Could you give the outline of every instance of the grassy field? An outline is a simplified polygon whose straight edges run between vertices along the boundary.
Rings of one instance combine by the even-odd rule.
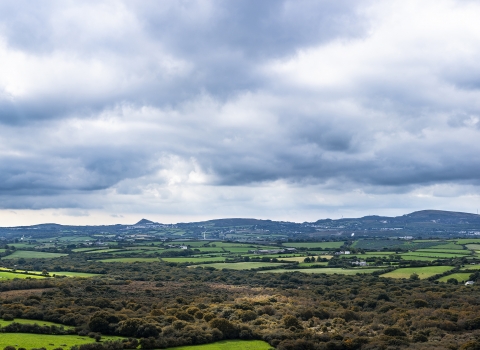
[[[242,247],[225,247],[222,249],[223,248],[218,248],[233,253],[248,253],[249,250],[253,250],[256,248]],[[203,249],[207,249],[209,248],[205,248]]]
[[[52,271],[48,273],[50,274],[50,276],[56,275],[57,276],[77,277],[83,277],[87,278],[89,277],[93,277],[104,276],[101,274],[89,273],[79,272],[59,271]]]
[[[456,249],[458,250],[452,249],[436,249],[436,247],[432,247],[434,248],[424,249],[419,249],[414,252],[419,252],[438,253],[456,254],[459,255],[470,255],[473,253],[469,250],[464,249],[462,250]]]
[[[461,270],[478,270],[480,269],[480,265],[466,265],[463,267],[459,269]]]
[[[172,242],[167,243],[169,244],[180,245],[184,245],[189,246],[193,248],[201,247],[207,244],[211,243],[215,243],[216,242],[202,241],[174,241]]]
[[[313,263],[301,263],[296,266],[300,267],[313,267],[324,266],[328,266],[328,262],[317,262]]]
[[[459,282],[464,282],[469,280],[470,273],[455,273],[453,274],[441,277],[441,278],[437,280],[441,282],[446,282],[448,279],[453,278],[457,280]]]
[[[72,250],[72,252],[84,252],[96,250],[101,250],[104,248],[99,248],[89,247],[87,248],[77,248]]]
[[[45,278],[39,275],[34,275],[18,273],[8,272],[4,271],[0,271],[0,281],[3,280],[9,280],[17,278],[20,279],[35,278],[33,279]]]
[[[269,344],[263,341],[257,340],[227,340],[209,344],[189,346],[170,348],[167,350],[266,350],[273,349]]]
[[[403,260],[412,261],[414,260],[419,261],[427,261],[432,262],[430,261],[438,260],[438,258],[429,257],[417,256],[419,255],[402,254],[401,256]]]
[[[450,270],[454,267],[450,266],[430,266],[426,267],[422,267],[402,268],[384,274],[380,277],[401,278],[408,278],[414,273],[418,274],[419,278],[424,279]]]
[[[468,243],[476,244],[480,244],[480,238],[468,238],[464,239],[457,239],[455,240],[456,244],[461,245],[470,244]]]
[[[297,257],[301,257],[301,256],[305,257],[305,255],[301,254],[264,254],[260,255],[256,254],[242,254],[242,256],[257,257],[263,257],[276,258],[281,259],[279,258]]]
[[[448,243],[436,245],[431,247],[431,249],[444,249],[459,250],[463,250],[463,246],[458,244],[456,244],[453,242],[448,242]]]
[[[37,244],[25,243],[12,243],[14,244],[9,244],[10,247],[15,247],[17,249],[21,248],[22,249],[32,249],[39,244],[35,243]]]
[[[85,236],[69,235],[71,236],[66,236],[58,238],[59,241],[76,242],[80,242],[92,240],[93,239],[89,236]],[[102,237],[104,236],[99,236]]]
[[[190,257],[170,258],[161,258],[162,261],[170,262],[185,263],[199,263],[214,262],[218,262],[225,261],[226,257],[217,256],[219,257]]]
[[[17,259],[21,258],[28,259],[32,259],[34,258],[39,259],[46,258],[44,259],[51,258],[55,258],[68,255],[69,254],[53,253],[44,252],[36,251],[16,251],[11,254],[7,256],[2,258],[2,260]]]
[[[157,262],[161,261],[157,258],[114,258],[110,259],[106,259],[98,260],[100,262],[107,262],[105,263],[114,262],[130,263],[137,262]]]
[[[300,256],[298,257],[292,257],[282,258],[278,258],[279,261],[283,261],[296,262],[303,263],[306,256]],[[319,257],[322,258],[330,259],[333,257],[328,255],[327,255],[323,255]],[[316,255],[315,258],[317,258]]]
[[[471,250],[480,250],[480,244],[470,244],[466,245],[467,248]]]
[[[193,249],[197,249],[201,252],[224,252],[224,248],[220,247],[201,247],[197,248],[193,248]],[[230,251],[230,249],[240,249],[238,250],[242,252],[245,251],[249,252],[248,251],[249,248],[225,248],[225,250]]]
[[[100,249],[88,251],[84,252],[87,254],[104,253],[111,253],[119,251],[122,251],[122,249],[111,249],[105,248],[107,249]]]
[[[72,329],[76,328],[72,326],[68,326],[57,323],[40,320],[36,320],[26,319],[17,318],[12,321],[5,321],[2,319],[0,319],[0,327],[4,327],[12,323],[27,324],[37,324],[41,326],[53,326],[62,327],[65,329]]]
[[[10,345],[10,346],[23,347],[28,349],[44,347],[48,350],[54,349],[60,347],[69,349],[71,346],[96,342],[95,340],[86,336],[82,337],[77,335],[51,335],[37,334],[15,333],[2,333],[0,340],[0,348],[3,348]],[[109,340],[121,340],[121,337],[107,336],[102,336],[102,341]]]
[[[358,273],[367,274],[377,271],[378,269],[373,268],[355,269],[330,268],[313,268],[311,269],[280,269],[261,271],[258,273],[278,273],[291,272],[314,273],[335,274],[350,275],[354,275]]]
[[[242,270],[246,270],[259,268],[266,267],[272,267],[278,266],[280,267],[284,265],[284,264],[265,262],[240,262],[236,263],[217,263],[201,265],[199,266],[208,267],[213,267],[217,269],[223,269]]]
[[[465,254],[460,254],[442,253],[438,253],[430,251],[429,252],[425,252],[415,251],[416,252],[411,252],[403,254],[400,255],[402,256],[404,255],[422,257],[441,258],[460,258],[465,256]]]
[[[334,249],[339,248],[343,246],[344,242],[296,242],[294,243],[285,243],[282,245],[286,247],[299,248],[303,248],[312,249],[316,248],[329,249]]]

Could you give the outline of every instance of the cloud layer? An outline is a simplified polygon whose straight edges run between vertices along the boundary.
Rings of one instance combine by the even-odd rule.
[[[480,4],[472,1],[345,1],[182,1],[140,2],[125,1],[45,2],[38,8],[21,1],[0,3],[0,207],[5,224],[42,220],[40,212],[57,221],[73,222],[80,217],[92,223],[142,216],[169,222],[201,218],[244,216],[296,220],[314,220],[327,216],[375,214],[401,214],[418,209],[431,208],[472,211],[480,204],[479,192],[480,154]]]

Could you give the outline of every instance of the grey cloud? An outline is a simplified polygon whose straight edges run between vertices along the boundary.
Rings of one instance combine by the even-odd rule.
[[[329,68],[316,76],[323,55],[338,54],[327,50],[333,42],[338,50],[360,46],[374,36],[375,27],[363,8],[373,6],[371,1],[267,1],[147,2],[104,3],[86,2],[83,6],[116,6],[125,25],[121,33],[115,34],[115,23],[93,38],[88,20],[82,28],[77,20],[85,15],[80,7],[75,20],[61,17],[65,8],[75,12],[72,4],[46,3],[38,10],[21,3],[0,4],[1,36],[7,41],[7,50],[16,50],[35,60],[78,60],[79,72],[65,67],[65,77],[57,75],[56,66],[35,81],[28,93],[9,96],[10,87],[1,85],[0,115],[0,193],[2,208],[72,208],[69,215],[87,215],[89,209],[100,208],[117,199],[125,209],[134,207],[127,198],[133,198],[153,212],[157,205],[174,203],[171,213],[195,197],[216,198],[213,206],[220,207],[230,193],[215,197],[217,191],[233,188],[260,187],[279,182],[303,195],[308,188],[345,194],[357,190],[377,195],[409,193],[433,185],[457,184],[478,192],[479,153],[476,90],[476,63],[443,72],[443,67],[453,67],[465,59],[461,57],[448,63],[406,55],[405,59],[361,51],[357,59],[366,61],[350,72],[357,60],[356,51],[345,51],[341,67],[348,72],[346,79],[341,74],[328,85]],[[265,73],[270,66],[295,64],[320,49],[308,73],[315,77],[308,82],[296,81],[301,72],[289,76],[280,70],[273,74]],[[253,195],[230,195],[241,203]],[[47,80],[46,89],[37,91],[34,83],[44,84]],[[28,6],[22,14],[16,6]],[[63,51],[67,58],[54,56]],[[101,68],[87,70],[96,64]],[[382,45],[372,47],[381,51]]]

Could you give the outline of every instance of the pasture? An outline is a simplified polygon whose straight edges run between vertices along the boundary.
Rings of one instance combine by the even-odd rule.
[[[112,258],[110,259],[106,259],[96,260],[99,262],[109,263],[114,262],[128,263],[141,262],[157,262],[161,261],[157,258]]]
[[[57,276],[76,277],[81,277],[85,278],[102,276],[104,275],[100,274],[90,273],[80,272],[60,271],[52,271],[48,273],[51,275],[49,276]]]
[[[284,264],[279,263],[261,262],[238,262],[236,263],[217,263],[201,265],[199,266],[206,267],[213,267],[220,270],[223,269],[241,270],[245,270],[256,269],[266,267],[273,267],[277,266],[280,267],[284,265]]]
[[[443,273],[452,269],[454,266],[430,266],[426,267],[420,267],[404,268],[400,268],[382,275],[380,277],[399,278],[409,278],[412,274],[416,273],[420,279],[425,279],[434,275]]]
[[[446,282],[450,279],[453,278],[457,280],[459,282],[465,282],[469,280],[470,273],[455,273],[453,274],[441,277],[441,278],[437,280],[441,282]]]
[[[369,274],[379,270],[378,268],[360,268],[354,269],[332,268],[311,268],[307,269],[279,269],[271,270],[259,271],[259,273],[279,273],[298,272],[311,274],[314,273],[334,274],[351,275],[355,275],[359,273],[362,274]]]
[[[300,256],[298,257],[292,257],[282,258],[278,258],[279,261],[296,262],[303,263],[305,259],[308,256]],[[322,255],[318,257],[323,258],[330,259],[333,257],[329,255]],[[317,256],[314,257],[317,259]]]
[[[170,348],[167,350],[268,350],[273,348],[269,344],[263,341],[257,340],[226,340],[208,344],[176,347],[174,348]]]
[[[62,327],[65,329],[72,329],[76,328],[72,326],[67,326],[62,324],[46,321],[40,320],[36,320],[26,319],[16,318],[12,321],[6,321],[2,319],[0,319],[0,327],[4,327],[12,323],[27,324],[36,324],[40,326],[53,326]]]
[[[423,252],[417,251],[413,251],[415,252],[410,252],[403,254],[399,254],[402,256],[406,255],[411,256],[435,258],[441,258],[445,259],[450,258],[460,258],[466,256],[465,254],[461,254],[441,253],[442,252],[437,253],[432,251],[421,251]]]
[[[458,250],[452,249],[438,249],[435,247],[431,247],[433,248],[425,249],[419,249],[414,252],[418,252],[435,253],[445,253],[449,254],[466,255],[470,255],[472,254],[470,250],[462,249],[463,250],[457,249]]]
[[[12,346],[21,347],[29,349],[42,347],[49,350],[61,347],[69,349],[71,346],[90,343],[94,343],[96,341],[88,336],[68,335],[51,335],[41,334],[19,333],[2,333],[0,340],[0,348],[4,348],[7,346]],[[122,337],[108,336],[102,336],[102,342],[109,340],[119,340],[123,339]]]
[[[462,250],[464,249],[462,245],[456,244],[453,242],[449,242],[447,243],[436,245],[431,247],[431,249],[443,249],[458,250]]]
[[[87,254],[104,253],[111,253],[119,251],[121,251],[121,249],[110,249],[106,248],[108,249],[100,249],[88,251],[84,252]]]
[[[463,239],[457,239],[455,240],[456,244],[461,245],[470,244],[480,244],[480,238],[467,238]]]
[[[54,253],[35,251],[16,251],[11,254],[2,258],[2,260],[19,259],[19,258],[30,259],[48,259],[60,257],[68,255],[69,254]]]
[[[43,276],[37,275],[28,274],[11,272],[4,271],[0,271],[0,281],[3,280],[9,280],[17,278],[20,279],[26,279],[30,278],[37,279],[44,278]]]
[[[225,257],[218,256],[216,257],[183,257],[165,258],[161,258],[161,260],[166,262],[187,263],[201,263],[214,262],[218,262],[225,261]]]
[[[342,247],[345,242],[341,241],[339,242],[304,242],[284,243],[283,245],[284,247],[301,248],[313,249],[317,248],[326,249],[336,249]],[[272,249],[272,247],[269,248]]]

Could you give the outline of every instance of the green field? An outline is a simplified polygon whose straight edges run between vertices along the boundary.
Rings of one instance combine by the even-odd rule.
[[[36,320],[26,319],[17,318],[12,321],[5,321],[2,319],[0,319],[0,327],[4,327],[12,323],[27,324],[37,324],[41,326],[53,326],[62,327],[65,329],[72,329],[76,328],[72,326],[68,326],[57,323],[40,320]]]
[[[16,251],[11,254],[7,256],[2,258],[2,260],[17,259],[21,258],[28,259],[34,259],[32,258],[40,259],[55,258],[65,256],[69,254],[53,253],[44,252],[36,251]]]
[[[335,274],[350,275],[354,275],[358,273],[367,274],[380,270],[379,269],[373,268],[344,269],[342,268],[313,268],[311,269],[280,269],[261,271],[258,273],[278,273],[291,272],[314,273]]]
[[[303,263],[305,258],[308,256],[298,256],[300,257],[296,257],[278,258],[279,261],[281,261],[296,262]],[[321,255],[320,258],[332,259],[331,258],[333,257],[329,255]],[[314,257],[317,258],[317,256]]]
[[[33,279],[45,278],[39,275],[34,275],[18,273],[8,272],[4,271],[0,271],[0,281],[3,280],[8,280],[17,278],[20,279],[35,278]]]
[[[439,259],[437,258],[420,256],[416,255],[411,255],[408,253],[406,254],[402,254],[401,257],[404,260],[410,261],[414,260],[419,261],[430,261],[428,262],[434,261]]]
[[[432,246],[431,249],[444,249],[459,250],[463,250],[463,246],[461,245],[456,244],[453,242],[448,242],[448,243]]]
[[[12,243],[14,244],[9,244],[10,247],[15,247],[17,249],[21,248],[22,249],[32,249],[39,244],[23,243]]]
[[[16,333],[2,333],[0,337],[0,349],[9,346],[23,347],[28,349],[44,347],[49,350],[60,347],[65,348],[69,348],[75,345],[78,345],[95,342],[95,340],[87,336],[69,335],[52,335],[38,334]],[[102,336],[102,341],[109,340],[120,340],[125,338],[110,336]]]
[[[480,250],[480,244],[470,244],[466,245],[467,248],[471,250]]]
[[[243,247],[225,247],[222,249],[223,248],[218,248],[233,253],[248,253],[249,250],[255,250],[255,248]],[[209,249],[207,248],[202,248],[205,249]]]
[[[89,273],[79,272],[59,271],[52,271],[48,273],[51,275],[50,276],[56,275],[57,276],[77,277],[93,277],[104,276],[101,274]]]
[[[104,248],[99,248],[89,247],[87,248],[77,248],[72,250],[72,252],[84,252],[96,250],[101,250]]]
[[[96,261],[103,262],[107,262],[105,263],[114,262],[130,263],[137,262],[157,262],[161,261],[157,258],[113,258],[111,259],[106,259],[98,260]]]
[[[441,277],[438,281],[443,282],[448,282],[446,281],[452,278],[456,279],[459,282],[464,282],[469,280],[470,273],[455,273],[453,274]]]
[[[478,270],[480,269],[480,265],[467,265],[461,268],[459,269],[462,270]]]
[[[225,261],[226,257],[217,256],[219,257],[191,257],[171,258],[161,258],[162,261],[170,262],[185,263],[197,263],[216,262]]]
[[[184,346],[180,347],[170,348],[167,350],[266,350],[273,349],[269,344],[263,341],[257,340],[225,340],[209,344],[189,346]]]
[[[454,266],[430,266],[426,267],[422,267],[402,268],[384,274],[380,277],[401,278],[408,278],[414,273],[418,274],[419,278],[423,279],[451,270]]]
[[[296,265],[296,266],[304,268],[305,267],[312,267],[312,268],[320,266],[328,266],[328,262],[323,262],[307,263],[303,263],[303,262]]]
[[[254,269],[258,268],[267,267],[283,266],[284,264],[279,263],[261,262],[240,262],[236,263],[217,263],[201,265],[199,266],[206,267],[213,267],[220,270],[221,269],[244,270]]]
[[[470,255],[473,253],[469,250],[463,249],[462,250],[456,249],[458,250],[452,249],[436,249],[436,247],[431,247],[433,248],[425,249],[419,249],[414,252],[419,252],[438,253],[456,254],[459,255]]]
[[[335,249],[339,248],[343,246],[344,242],[296,242],[294,243],[285,243],[282,245],[286,247],[299,248],[303,248],[312,249],[316,248],[329,249]]]
[[[110,249],[106,248],[108,249],[100,249],[87,251],[85,252],[86,254],[103,253],[111,253],[119,251],[122,251],[122,249]]]
[[[59,241],[76,242],[80,242],[92,240],[93,239],[89,236],[80,236],[73,235],[69,236],[66,236],[58,238]],[[100,237],[103,237],[101,234]]]
[[[471,243],[476,244],[480,244],[480,238],[468,238],[464,239],[458,239],[454,241],[459,245],[463,245]]]
[[[168,243],[168,244],[179,245],[184,245],[192,247],[192,248],[201,247],[207,244],[214,243],[216,242],[202,241],[173,241]]]
[[[433,251],[425,251],[419,252],[421,251],[414,251],[416,252],[411,252],[403,254],[399,254],[402,256],[407,255],[413,257],[417,256],[418,257],[440,258],[446,259],[449,258],[460,258],[465,256],[467,255],[461,254],[441,253],[442,252],[437,253]]]

